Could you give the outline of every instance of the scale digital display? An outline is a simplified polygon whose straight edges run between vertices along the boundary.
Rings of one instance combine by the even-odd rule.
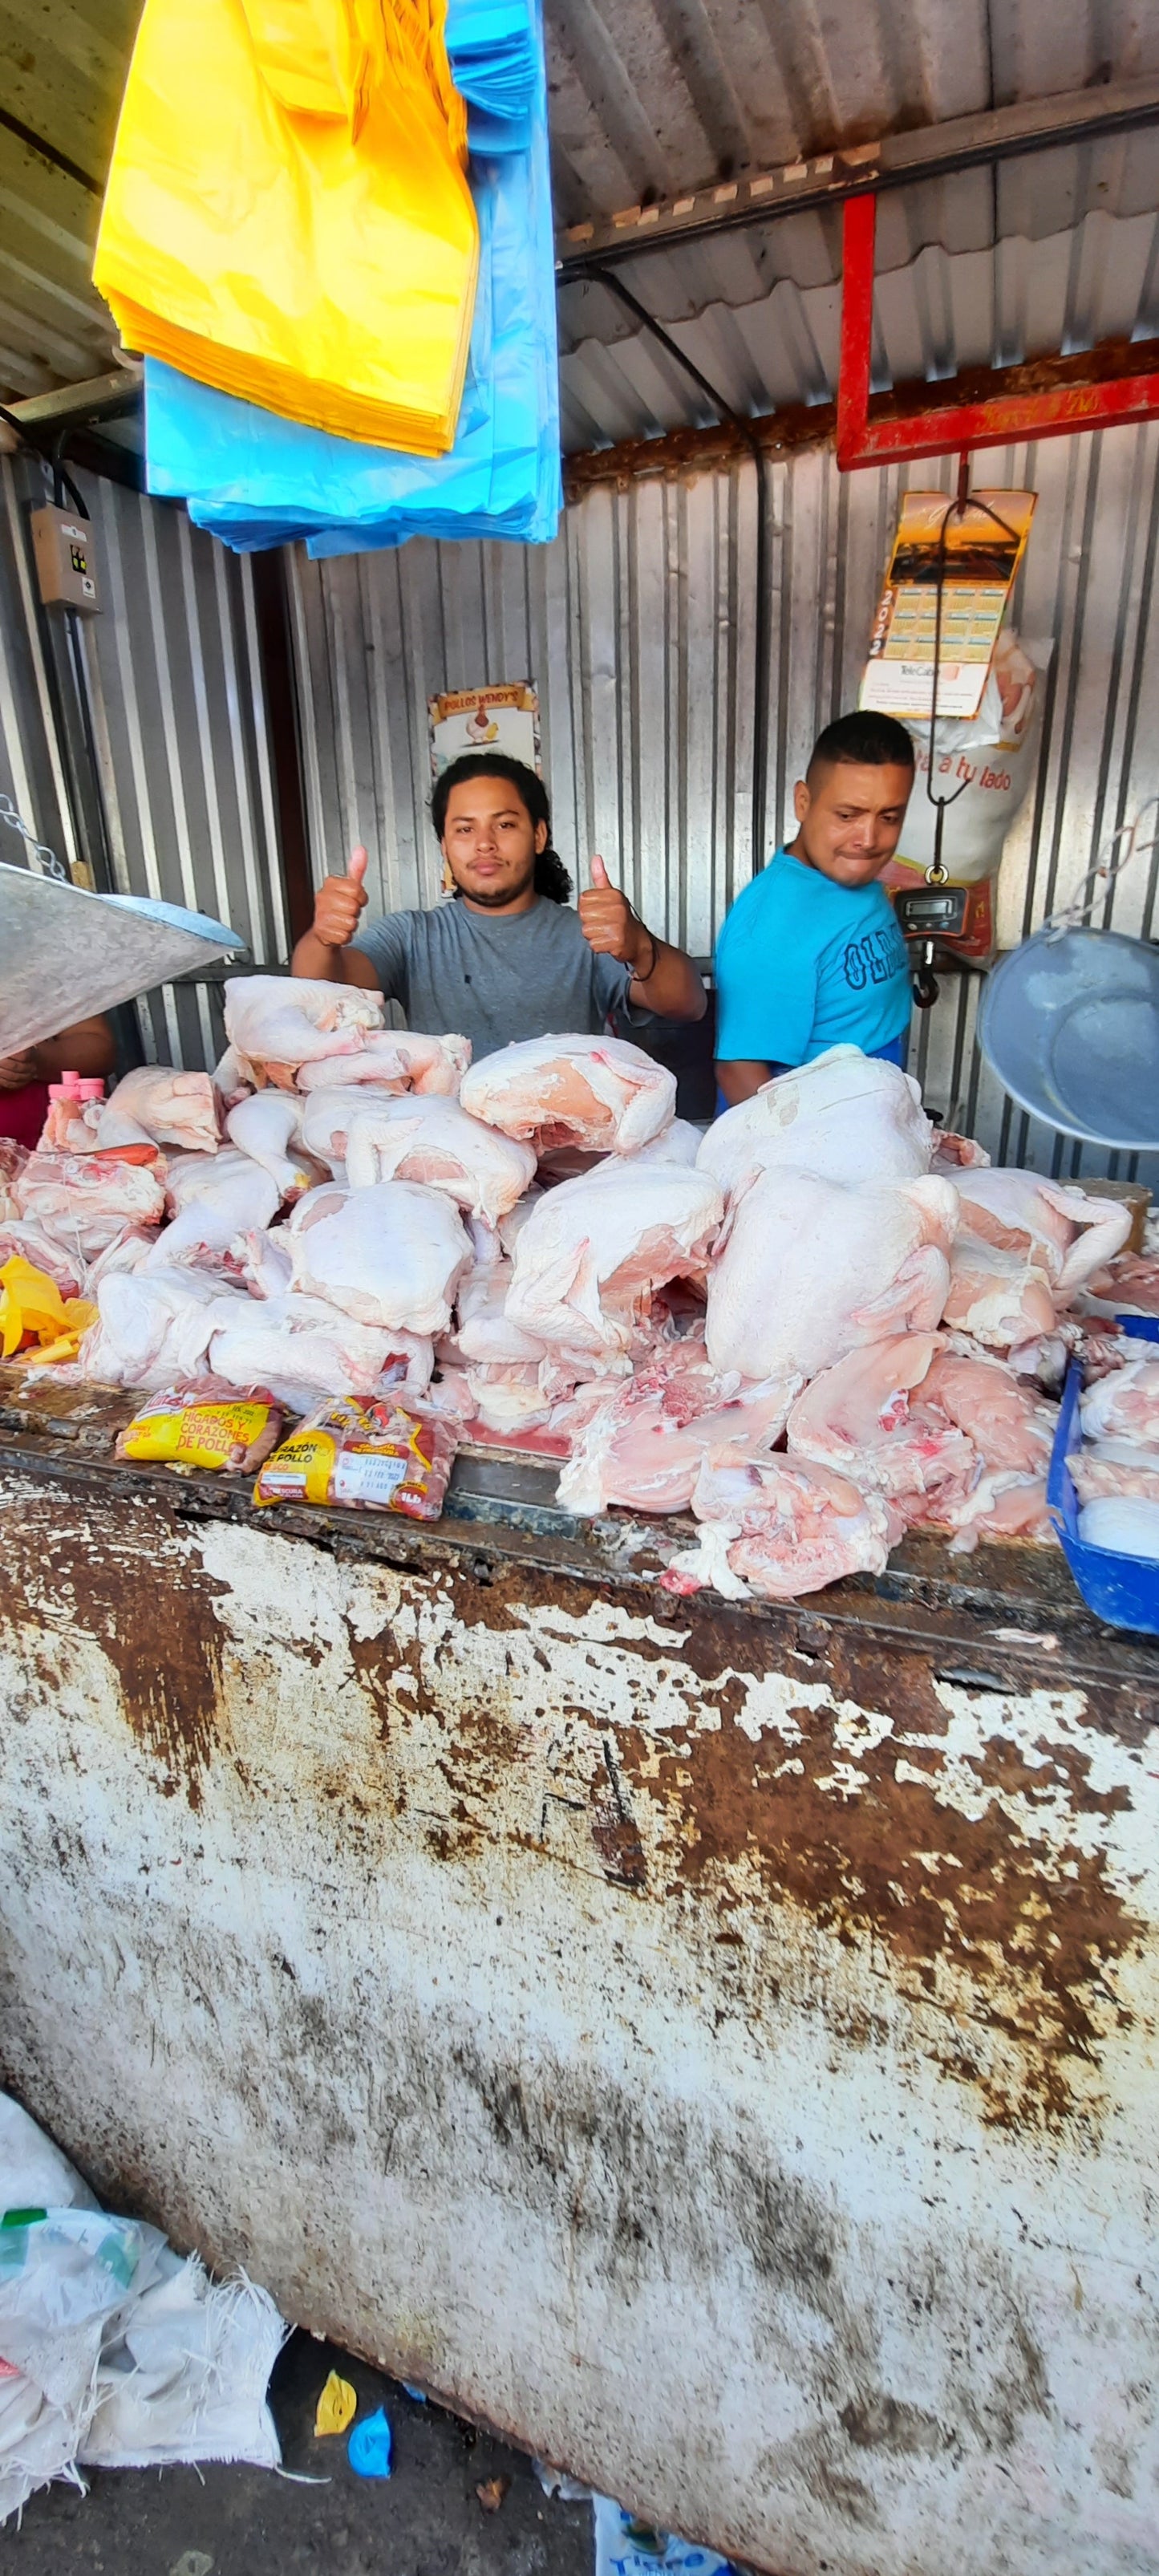
[[[951,887],[944,889],[926,889],[902,892],[895,899],[895,908],[904,936],[959,935],[965,924],[967,888]]]

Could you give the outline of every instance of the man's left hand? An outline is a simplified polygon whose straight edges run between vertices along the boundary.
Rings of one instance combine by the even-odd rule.
[[[611,955],[632,968],[636,965],[648,936],[623,893],[611,884],[603,859],[597,854],[591,861],[592,886],[580,895],[578,905],[579,924],[588,943],[595,953]]]

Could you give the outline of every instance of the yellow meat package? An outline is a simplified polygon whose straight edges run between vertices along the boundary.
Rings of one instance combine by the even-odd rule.
[[[454,441],[473,315],[479,241],[475,211],[466,176],[466,110],[451,81],[444,40],[446,0],[146,0],[118,125],[93,273],[129,346],[276,413],[354,439],[425,455],[445,454]]]
[[[351,1397],[330,1401],[305,1420],[260,1469],[254,1491],[255,1503],[297,1502],[343,1505],[395,1513],[425,1521],[440,1516],[457,1444],[453,1431],[441,1417],[412,1415],[388,1400]]]
[[[228,1389],[222,1391],[195,1386],[180,1390],[169,1389],[150,1399],[116,1440],[115,1455],[124,1460],[239,1473],[254,1473],[275,1447],[282,1431],[283,1410],[271,1397],[256,1389],[246,1397]]]

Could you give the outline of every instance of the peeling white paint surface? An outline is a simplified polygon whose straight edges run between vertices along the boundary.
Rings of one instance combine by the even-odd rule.
[[[1078,1687],[983,1689],[933,1679],[916,1654],[875,1650],[862,1706],[837,1662],[766,1661],[768,1629],[738,1613],[720,1633],[562,1578],[548,1599],[482,1588],[441,1561],[418,1572],[344,1561],[268,1526],[175,1525],[149,1504],[91,1505],[15,1479],[2,1490],[11,1575],[0,1624],[0,2053],[32,2104],[106,2187],[146,2196],[178,2238],[251,2267],[293,2316],[369,2352],[667,2523],[792,2576],[1159,2576],[1156,2040],[1159,1808],[1155,1730],[1111,1731]]]

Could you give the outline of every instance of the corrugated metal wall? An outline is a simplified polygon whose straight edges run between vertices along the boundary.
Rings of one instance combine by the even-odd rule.
[[[425,810],[429,787],[426,698],[438,689],[531,676],[539,685],[557,845],[570,865],[598,848],[650,922],[702,956],[752,867],[750,837],[755,470],[747,461],[722,474],[594,489],[571,508],[551,549],[427,545],[313,565],[296,549],[292,579],[314,871],[341,868],[351,843],[364,839],[372,854],[371,896],[384,909],[436,899],[440,864]],[[1159,788],[1159,608],[1155,593],[1157,427],[1152,425],[996,452],[975,479],[1037,489],[1041,497],[1016,608],[1024,633],[1052,639],[1036,787],[1008,841],[1002,880],[1002,937],[1011,943],[1073,892],[1104,837]],[[768,466],[775,524],[773,653],[770,680],[770,828],[788,815],[790,790],[821,724],[853,703],[900,489],[949,481],[949,466],[840,475],[827,449]],[[936,1010],[916,1023],[914,1062],[934,1107],[956,1111],[998,1157],[1068,1174],[1128,1168],[1026,1121],[984,1071],[974,1041],[978,980],[947,978]],[[1115,926],[1152,932],[1157,870],[1142,863],[1116,892]]]
[[[85,690],[115,889],[159,897],[232,923],[261,964],[285,957],[288,942],[250,566],[192,528],[183,510],[147,500],[102,479],[79,477],[92,518],[102,611],[77,625],[82,666],[75,678],[58,613],[39,610],[31,570],[26,511],[47,495],[39,464],[3,458],[0,521],[0,787],[66,863],[92,856],[91,759],[81,747],[77,767],[90,773],[79,790],[69,767],[68,738],[78,734],[76,677]],[[223,1044],[217,987],[182,983],[147,996],[140,1009],[143,1046],[148,1057],[194,1065],[213,1063]],[[1,833],[0,859],[18,861],[24,852],[15,834]]]

